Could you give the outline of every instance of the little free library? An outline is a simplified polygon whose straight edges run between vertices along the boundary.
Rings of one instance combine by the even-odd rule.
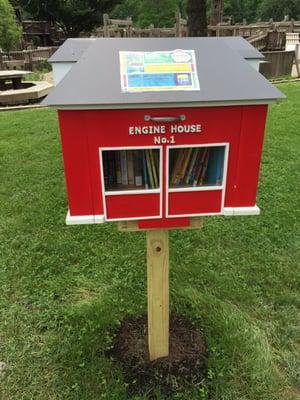
[[[147,230],[148,305],[148,339],[150,360],[167,356],[169,347],[169,305],[168,276],[169,260],[168,229],[195,227],[195,221],[203,216],[218,215],[231,216],[259,214],[260,210],[256,203],[256,196],[268,105],[285,96],[258,72],[258,65],[263,56],[242,38],[154,38],[134,39],[103,38],[99,39],[70,39],[51,57],[56,86],[43,103],[56,108],[58,113],[69,207],[66,224],[94,224],[116,221],[126,230]]]

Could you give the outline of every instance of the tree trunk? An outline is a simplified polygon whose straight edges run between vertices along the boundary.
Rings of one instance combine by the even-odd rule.
[[[211,19],[210,24],[214,26],[222,22],[223,13],[224,7],[224,0],[212,0],[211,13]]]
[[[207,36],[207,27],[206,4],[206,0],[188,0],[187,6],[188,24],[188,28],[189,36],[192,37]]]

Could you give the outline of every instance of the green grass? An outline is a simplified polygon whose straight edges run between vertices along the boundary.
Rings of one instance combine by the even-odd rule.
[[[0,113],[0,205],[1,209],[0,260],[0,360],[8,364],[7,374],[0,381],[0,400],[70,400],[127,399],[125,386],[120,371],[103,355],[111,346],[114,330],[126,316],[146,312],[145,233],[119,233],[113,224],[68,227],[63,224],[67,206],[56,114],[52,109]],[[299,314],[299,221],[300,85],[291,83],[278,86],[288,95],[288,100],[272,106],[269,113],[257,204],[263,209],[260,217],[206,217],[204,228],[198,231],[173,231],[170,236],[171,260],[170,286],[172,310],[187,316],[204,329],[210,352],[209,375],[206,384],[210,391],[212,400],[294,400],[300,398]],[[205,389],[179,388],[175,399],[206,399]]]

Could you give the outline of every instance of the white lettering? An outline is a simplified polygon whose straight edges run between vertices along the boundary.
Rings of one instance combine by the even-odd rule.
[[[163,125],[157,125],[135,126],[129,126],[128,131],[129,135],[142,135],[140,134],[146,135],[151,134],[149,135],[156,134],[166,134],[168,127],[169,133],[173,134],[192,133],[200,133],[202,132],[202,128],[201,124],[184,125],[182,124],[179,125],[175,124],[167,126]]]

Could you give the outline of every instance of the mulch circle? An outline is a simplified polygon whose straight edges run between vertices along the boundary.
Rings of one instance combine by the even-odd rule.
[[[169,356],[151,362],[149,359],[148,349],[147,328],[147,316],[142,316],[129,318],[124,321],[116,335],[113,348],[110,355],[120,366],[123,373],[124,379],[128,386],[128,395],[146,395],[150,399],[156,398],[155,395],[157,388],[165,398],[171,397],[175,393],[179,386],[190,385],[196,385],[201,386],[207,374],[208,364],[208,353],[203,336],[202,332],[193,325],[192,323],[182,316],[175,315],[170,317],[170,337]]]

